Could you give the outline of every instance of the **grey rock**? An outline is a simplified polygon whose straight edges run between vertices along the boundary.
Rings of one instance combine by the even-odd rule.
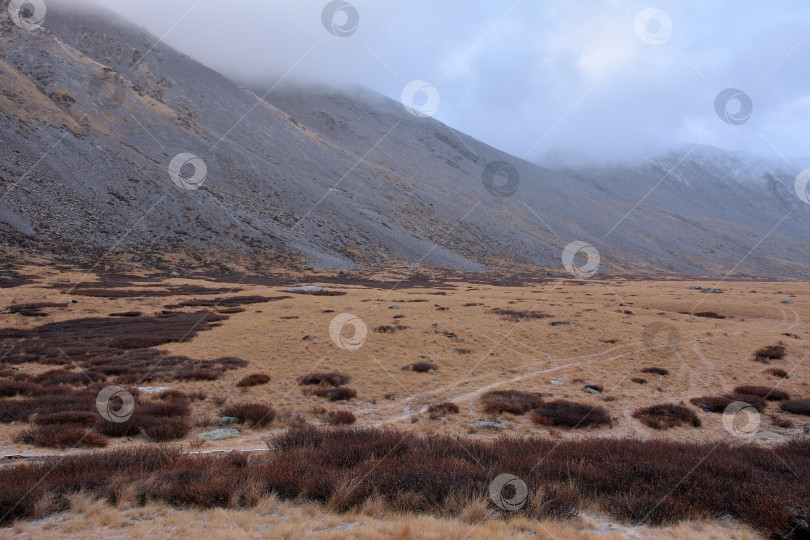
[[[218,429],[204,433],[199,434],[198,438],[206,440],[221,440],[238,437],[242,434],[238,429],[232,428],[224,428],[222,429]]]
[[[285,289],[284,292],[302,294],[310,294],[323,292],[327,289],[322,288],[324,287],[307,285],[308,286],[301,286]]]
[[[508,421],[488,420],[477,420],[471,422],[470,425],[476,427],[488,428],[493,429],[508,429],[509,425]]]
[[[552,379],[550,382],[550,384],[557,386],[561,386],[564,384],[560,381]]]
[[[794,302],[793,300],[789,299],[784,299],[786,300],[782,300],[781,303],[786,304],[793,304]]]

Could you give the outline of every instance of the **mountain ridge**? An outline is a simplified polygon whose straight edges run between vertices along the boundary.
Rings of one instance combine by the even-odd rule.
[[[670,272],[679,274],[792,277],[805,273],[810,262],[801,250],[801,234],[809,213],[798,198],[787,199],[789,178],[782,172],[757,193],[712,183],[715,193],[666,181],[644,197],[659,178],[638,168],[552,171],[506,154],[430,118],[415,118],[400,104],[367,90],[351,91],[283,83],[268,92],[231,81],[118,17],[113,25],[101,14],[50,1],[43,30],[26,31],[9,22],[4,3],[0,20],[0,79],[12,97],[0,102],[3,123],[0,222],[7,235],[21,235],[62,249],[184,252],[199,259],[247,257],[306,261],[313,266],[332,268],[401,261],[473,271],[496,267],[561,267],[561,252],[572,241],[587,241],[600,251],[602,273]],[[194,154],[204,162],[208,173],[199,189],[186,192],[172,183],[168,170],[175,155]],[[482,176],[491,163],[509,163],[519,177],[518,192],[512,197],[496,197],[482,184]],[[768,233],[785,210],[792,212],[774,232]],[[762,237],[758,250],[739,260]]]

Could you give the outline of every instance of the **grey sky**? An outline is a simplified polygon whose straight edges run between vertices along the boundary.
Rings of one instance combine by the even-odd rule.
[[[235,79],[272,82],[292,68],[291,78],[340,84],[361,84],[397,100],[410,80],[424,80],[437,87],[441,100],[435,117],[455,128],[520,157],[536,159],[547,152],[583,154],[597,159],[623,158],[699,142],[774,157],[810,156],[810,2],[682,1],[639,2],[628,0],[592,2],[437,0],[350,0],[361,18],[357,30],[349,37],[335,37],[322,26],[321,13],[328,0],[97,0],[163,38],[170,45]],[[715,112],[715,98],[723,89],[738,88],[750,96],[754,108],[749,119],[741,125],[725,124]],[[646,26],[648,42],[662,36],[661,45],[646,43],[635,30],[637,14],[651,6],[664,12],[673,25],[668,37],[659,16]],[[733,115],[740,104],[732,100],[727,110]]]

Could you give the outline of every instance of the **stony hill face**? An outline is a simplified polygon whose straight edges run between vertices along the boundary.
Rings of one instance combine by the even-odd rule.
[[[9,19],[6,0],[0,3],[0,227],[6,237],[72,251],[176,251],[205,259],[297,257],[319,268],[402,260],[467,270],[482,270],[497,265],[532,265],[560,268],[563,247],[579,239],[599,250],[602,273],[630,273],[660,271],[694,274],[775,277],[803,276],[810,268],[805,239],[810,221],[810,209],[791,192],[796,171],[765,163],[754,167],[733,155],[707,149],[692,154],[669,175],[664,174],[680,159],[674,154],[636,167],[556,172],[505,154],[434,120],[411,115],[398,103],[368,91],[280,85],[262,99],[263,90],[245,88],[161,43],[147,32],[100,9],[74,8],[69,2],[50,0],[43,28],[24,30]],[[507,163],[518,188],[510,197],[487,187],[481,177]]]

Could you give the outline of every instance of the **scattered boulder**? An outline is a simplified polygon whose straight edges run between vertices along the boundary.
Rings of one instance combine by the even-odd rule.
[[[237,429],[234,428],[230,429],[219,429],[204,433],[199,434],[198,438],[205,440],[221,440],[238,437],[242,433]]]
[[[509,425],[508,421],[490,420],[477,420],[470,423],[471,426],[476,427],[486,428],[493,429],[508,429]]]

